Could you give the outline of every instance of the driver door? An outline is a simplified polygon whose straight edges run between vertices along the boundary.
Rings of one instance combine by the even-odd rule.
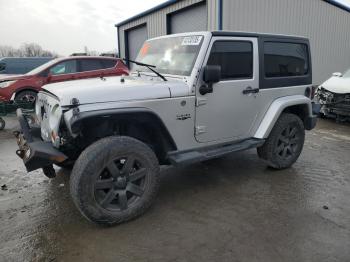
[[[252,127],[253,127],[260,109],[257,102],[259,98],[259,74],[258,51],[258,45],[257,38],[239,37],[213,37],[210,44],[209,51],[204,60],[203,69],[205,65],[217,65],[221,66],[221,74],[220,81],[213,84],[213,92],[202,95],[199,92],[199,87],[207,83],[200,82],[196,90],[196,119],[195,136],[197,141],[201,142],[220,141],[228,141],[244,139],[252,136]]]
[[[75,59],[70,59],[72,60],[67,60],[59,63],[53,66],[49,69],[49,74],[50,78],[48,80],[49,83],[54,83],[59,82],[72,80],[76,79],[77,69],[77,60]]]

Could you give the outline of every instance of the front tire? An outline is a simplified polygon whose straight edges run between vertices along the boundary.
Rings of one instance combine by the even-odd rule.
[[[269,166],[276,169],[282,169],[287,168],[294,164],[298,158],[303,148],[305,137],[305,129],[302,121],[296,114],[283,113],[279,118],[276,123],[269,136],[265,142],[261,147],[257,148],[258,156],[263,159],[267,161]]]
[[[159,189],[160,179],[159,164],[154,152],[145,144],[135,139],[128,137],[109,137],[100,140],[88,147],[80,156],[76,162],[73,169],[70,180],[70,188],[72,197],[75,204],[82,214],[91,221],[100,224],[113,225],[130,220],[144,213],[153,202]]]
[[[37,93],[33,91],[29,90],[25,90],[20,92],[16,95],[15,100],[17,102],[28,102],[33,103],[35,102],[37,97]]]

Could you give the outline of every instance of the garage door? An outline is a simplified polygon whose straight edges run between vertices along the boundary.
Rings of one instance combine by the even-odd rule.
[[[127,31],[127,36],[128,54],[128,58],[132,60],[135,60],[142,45],[147,38],[147,29],[146,25],[139,27]]]
[[[207,9],[205,4],[201,4],[187,9],[181,10],[179,12],[169,15],[169,24],[170,34],[197,31],[207,31]]]

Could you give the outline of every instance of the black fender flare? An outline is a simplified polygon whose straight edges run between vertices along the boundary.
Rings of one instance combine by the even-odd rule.
[[[140,118],[145,121],[146,120],[153,124],[154,128],[158,129],[169,144],[172,150],[176,150],[177,148],[176,144],[171,135],[169,131],[160,117],[153,111],[147,108],[140,108],[135,107],[131,108],[119,108],[98,110],[92,111],[73,113],[72,117],[67,124],[69,125],[69,128],[73,134],[79,133],[81,129],[81,125],[86,121],[93,121],[99,119],[111,119],[111,121],[114,121],[121,117],[128,119],[135,118],[135,119]],[[77,108],[73,108],[72,110],[78,112]]]

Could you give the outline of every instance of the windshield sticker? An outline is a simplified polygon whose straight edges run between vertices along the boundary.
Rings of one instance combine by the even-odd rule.
[[[181,45],[186,46],[194,46],[199,45],[203,37],[204,36],[187,36],[189,37],[184,37],[184,38]]]

